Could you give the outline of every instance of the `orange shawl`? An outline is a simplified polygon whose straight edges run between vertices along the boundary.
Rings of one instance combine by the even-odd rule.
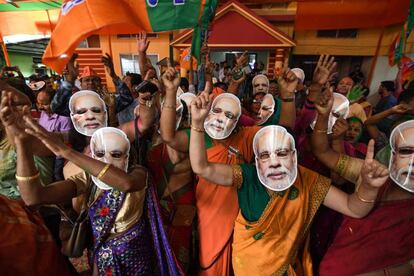
[[[70,275],[64,259],[51,236],[42,219],[39,215],[27,209],[22,201],[8,199],[4,196],[0,196],[0,226],[2,233],[0,237],[0,269],[3,275]]]
[[[292,187],[284,193],[276,193],[271,198],[259,221],[251,223],[245,220],[240,212],[235,222],[233,248],[233,267],[236,275],[281,275],[286,272],[290,275],[312,275],[312,263],[308,248],[308,231],[314,215],[328,192],[331,180],[303,167],[299,167],[297,179]]]
[[[236,189],[217,185],[200,178],[196,188],[196,200],[198,216],[198,228],[200,240],[200,265],[204,269],[203,273],[209,275],[228,275],[231,267],[230,250],[231,252],[231,239],[235,220],[239,210],[237,191]],[[253,157],[253,137],[260,128],[258,127],[241,128],[237,133],[233,134],[227,139],[219,142],[215,141],[216,144],[207,150],[208,161],[216,163],[234,164],[245,163],[245,161],[239,159],[233,154],[229,155],[228,145],[239,150],[246,162],[250,162]]]

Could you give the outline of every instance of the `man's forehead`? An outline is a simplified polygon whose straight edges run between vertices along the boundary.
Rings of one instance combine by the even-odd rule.
[[[267,85],[267,78],[263,76],[259,76],[255,79],[254,83],[256,84],[257,83],[266,83]]]
[[[218,107],[224,110],[229,110],[234,111],[232,110],[237,109],[238,111],[239,106],[237,101],[236,100],[231,98],[224,97],[222,98],[217,100],[214,106],[216,108]]]
[[[292,144],[290,143],[292,142],[290,137],[287,133],[280,131],[274,131],[270,130],[263,133],[263,134],[258,140],[258,141],[257,145],[259,149],[264,150],[270,149],[287,148],[291,148]]]
[[[75,108],[78,108],[84,106],[88,106],[93,105],[97,106],[102,107],[102,102],[98,96],[90,95],[81,95],[74,99],[74,103],[73,104]]]
[[[396,131],[395,135],[395,141],[397,146],[405,145],[406,146],[413,146],[414,148],[414,127],[409,127],[411,128],[406,128],[402,130],[398,131]]]
[[[96,136],[96,137],[94,145],[100,149],[100,150],[105,149],[112,150],[110,151],[116,150],[125,151],[128,147],[128,141],[123,137],[117,133],[113,132],[103,132]]]

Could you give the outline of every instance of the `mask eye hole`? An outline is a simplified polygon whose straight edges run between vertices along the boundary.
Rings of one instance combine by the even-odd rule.
[[[103,158],[105,155],[105,151],[96,151],[95,154],[95,156],[99,158]]]
[[[398,149],[398,154],[404,156],[409,156],[414,154],[414,148],[408,147],[403,147]]]
[[[75,113],[79,115],[83,114],[87,112],[87,109],[86,108],[82,108],[75,111]]]
[[[118,159],[122,157],[123,153],[120,151],[113,151],[112,153],[111,151],[111,156],[116,159]]]
[[[259,154],[259,159],[263,161],[267,160],[271,157],[270,156],[269,152],[263,152]]]

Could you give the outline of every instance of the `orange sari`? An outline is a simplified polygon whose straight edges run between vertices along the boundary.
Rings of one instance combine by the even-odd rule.
[[[330,179],[329,179],[303,167],[299,167],[297,179],[292,187],[285,192],[273,194],[267,206],[259,220],[255,222],[246,221],[240,211],[236,220],[234,228],[233,255],[233,267],[236,275],[282,275],[286,273],[290,275],[312,275],[312,263],[308,248],[309,244],[309,236],[308,231],[313,218],[317,210],[324,199],[330,187]]]
[[[0,226],[2,233],[0,237],[0,269],[3,275],[60,275],[64,276],[70,274],[67,266],[49,231],[45,225],[41,217],[35,212],[29,211],[22,201],[9,199],[0,195]]]
[[[198,219],[198,227],[200,242],[200,255],[201,275],[230,275],[231,271],[231,245],[234,223],[238,213],[239,209],[237,193],[237,189],[217,185],[200,178],[196,188],[196,200]],[[208,162],[230,164],[238,164],[250,162],[254,155],[252,146],[253,142],[253,137],[260,128],[258,127],[246,127],[231,135],[228,139],[214,142],[216,144],[207,149]],[[234,154],[229,154],[229,146],[238,150],[243,157],[239,158]]]

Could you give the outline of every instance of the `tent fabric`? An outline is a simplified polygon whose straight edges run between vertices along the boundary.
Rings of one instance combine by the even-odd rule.
[[[409,6],[409,0],[346,0],[326,1],[298,0],[297,12],[295,22],[295,31],[316,30],[340,29],[359,28],[375,28],[387,26],[404,22],[407,17]]]

